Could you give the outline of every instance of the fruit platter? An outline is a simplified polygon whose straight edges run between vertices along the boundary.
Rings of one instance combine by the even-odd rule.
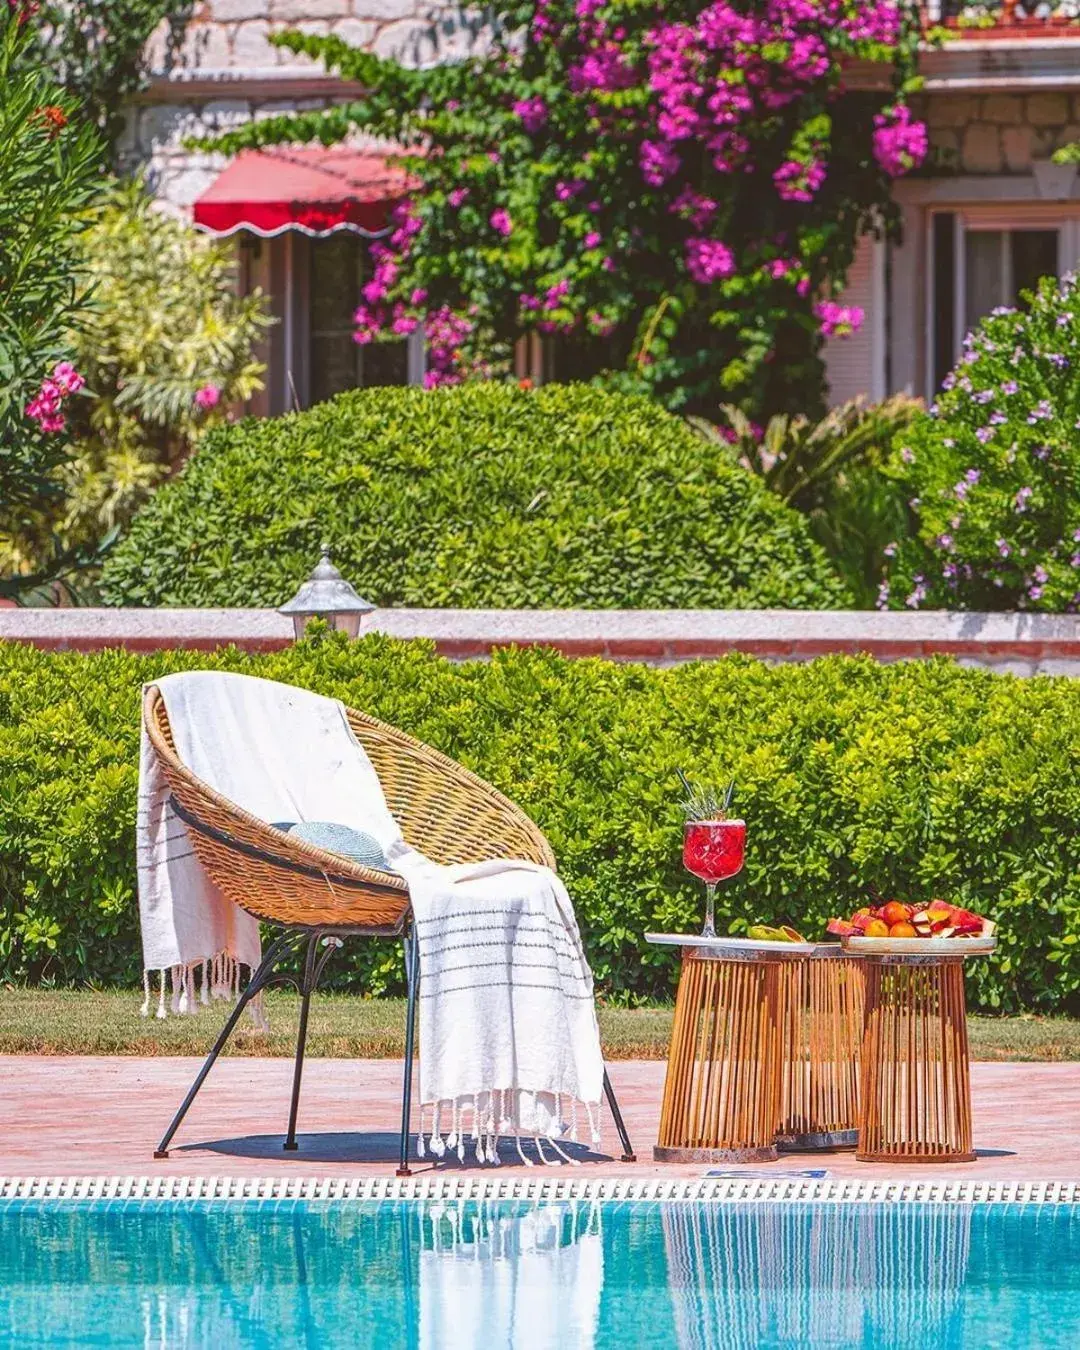
[[[827,925],[827,933],[840,937],[845,948],[856,952],[903,955],[986,954],[996,947],[996,926],[993,921],[943,900],[935,899],[917,904],[910,904],[897,900],[860,908],[848,920],[832,918]]]

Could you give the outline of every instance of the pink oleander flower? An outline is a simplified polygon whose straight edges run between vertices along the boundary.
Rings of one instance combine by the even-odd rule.
[[[36,422],[41,430],[47,434],[53,434],[63,431],[67,425],[63,412],[63,403],[66,397],[81,390],[85,385],[85,379],[70,362],[58,362],[51,375],[43,380],[35,397],[25,406],[24,413],[31,420]]]
[[[194,396],[194,403],[200,410],[207,411],[217,406],[221,398],[221,389],[212,383],[208,383],[197,390]]]
[[[927,154],[929,142],[926,123],[913,120],[909,107],[901,105],[888,112],[876,115],[874,119],[873,148],[875,157],[883,170],[892,178],[901,176],[922,164]]]
[[[72,394],[81,390],[85,385],[85,379],[69,361],[57,363],[52,373],[52,378],[64,394]]]
[[[512,218],[506,208],[495,208],[489,218],[489,222],[494,230],[504,237],[508,237],[512,232],[513,228]]]
[[[584,247],[587,249],[592,249],[596,247],[601,243],[602,237],[600,233],[596,231],[591,231],[584,236]]]
[[[708,239],[690,239],[686,245],[687,270],[693,279],[702,284],[709,284],[715,280],[731,276],[735,270],[735,261],[731,250],[720,241]]]
[[[820,322],[822,335],[827,338],[834,337],[846,338],[858,331],[864,320],[865,314],[863,308],[856,306],[845,306],[831,300],[820,302],[814,306],[814,313]]]

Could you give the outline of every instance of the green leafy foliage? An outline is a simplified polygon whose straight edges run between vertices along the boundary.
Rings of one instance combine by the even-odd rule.
[[[998,309],[965,339],[965,356],[945,381],[935,404],[899,439],[889,468],[911,508],[915,524],[910,536],[899,541],[884,589],[894,607],[988,610],[1017,609],[1076,612],[1080,605],[1080,334],[1080,290],[1073,275],[1062,280],[1044,278],[1035,294],[1025,292],[1022,309]]]
[[[548,834],[579,913],[591,961],[606,997],[628,1000],[671,994],[676,958],[643,941],[645,931],[694,931],[701,922],[702,890],[681,868],[680,767],[699,782],[738,781],[739,813],[748,822],[747,866],[718,892],[720,930],[783,921],[815,936],[831,914],[847,914],[875,892],[912,900],[943,896],[998,920],[1001,946],[995,959],[970,963],[972,1002],[991,1009],[1076,1010],[1080,1001],[1080,687],[1070,679],[997,676],[940,660],[883,666],[867,658],[831,657],[806,665],[771,666],[743,657],[667,669],[563,658],[545,650],[508,650],[485,662],[454,664],[435,656],[429,644],[370,637],[352,645],[333,635],[262,657],[224,651],[50,653],[11,643],[0,648],[0,979],[135,982],[139,964],[134,855],[140,685],[170,671],[195,667],[237,670],[318,690],[398,725],[463,762],[517,800]],[[400,990],[400,958],[388,943],[354,943],[330,968],[340,987]]]
[[[25,411],[57,364],[73,356],[68,329],[87,299],[87,277],[77,247],[77,237],[85,222],[84,212],[93,194],[98,167],[99,144],[94,129],[81,119],[76,104],[35,61],[30,10],[21,4],[0,6],[0,550],[27,510],[56,489],[50,475],[69,453],[64,430],[48,430]]]
[[[722,430],[698,418],[691,423],[716,443],[730,442],[737,461],[760,477],[775,494],[808,518],[812,532],[851,591],[858,608],[870,608],[876,601],[887,549],[907,532],[908,511],[903,490],[885,470],[896,439],[922,410],[922,401],[899,394],[874,405],[858,398],[833,409],[819,422],[804,416],[776,415],[761,431],[737,407],[725,407],[726,428]]]
[[[569,384],[529,390],[492,382],[451,389],[380,388],[351,392],[303,413],[215,429],[178,479],[159,489],[107,563],[101,585],[108,604],[281,605],[308,573],[324,538],[332,544],[336,562],[362,593],[376,603],[443,607],[836,608],[847,598],[800,518],[679,420],[651,401]]]
[[[59,535],[67,546],[92,545],[129,519],[158,483],[191,451],[208,427],[224,422],[228,410],[261,388],[262,367],[253,350],[270,322],[261,293],[237,296],[233,252],[158,209],[140,182],[115,182],[106,189],[78,246],[93,289],[94,306],[71,336],[75,363],[87,382],[86,393],[71,417],[72,454],[58,475],[63,494],[28,517],[18,544],[23,559],[37,559],[47,538]]]

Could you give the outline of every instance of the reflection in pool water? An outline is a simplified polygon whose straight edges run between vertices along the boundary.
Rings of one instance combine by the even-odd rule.
[[[675,1346],[683,1350],[824,1346],[944,1346],[1073,1347],[1080,1343],[1080,1206],[589,1202],[0,1201],[0,1344],[166,1347],[416,1347],[428,1350],[516,1347],[600,1350]]]

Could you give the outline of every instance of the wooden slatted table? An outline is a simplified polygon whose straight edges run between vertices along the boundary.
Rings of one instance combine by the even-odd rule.
[[[785,966],[780,976],[791,985],[785,1004],[787,1016],[781,1025],[781,1107],[777,1139],[781,1147],[799,1151],[847,1149],[856,1147],[859,1112],[859,1066],[864,1017],[864,972],[861,960],[833,942],[816,944],[808,957]]]
[[[964,957],[988,954],[995,947],[995,939],[915,939],[845,939],[845,948],[862,959],[866,972],[866,1004],[862,1062],[862,1102],[856,1158],[870,1162],[949,1163],[975,1161],[972,1137],[970,1077],[963,966]]]
[[[814,950],[814,945],[663,934],[646,934],[649,943],[680,946],[682,962],[655,1159],[661,1162],[768,1162],[777,1158],[776,1138],[781,1109],[783,1027],[788,1024],[792,982],[782,975],[792,963],[804,961]]]

